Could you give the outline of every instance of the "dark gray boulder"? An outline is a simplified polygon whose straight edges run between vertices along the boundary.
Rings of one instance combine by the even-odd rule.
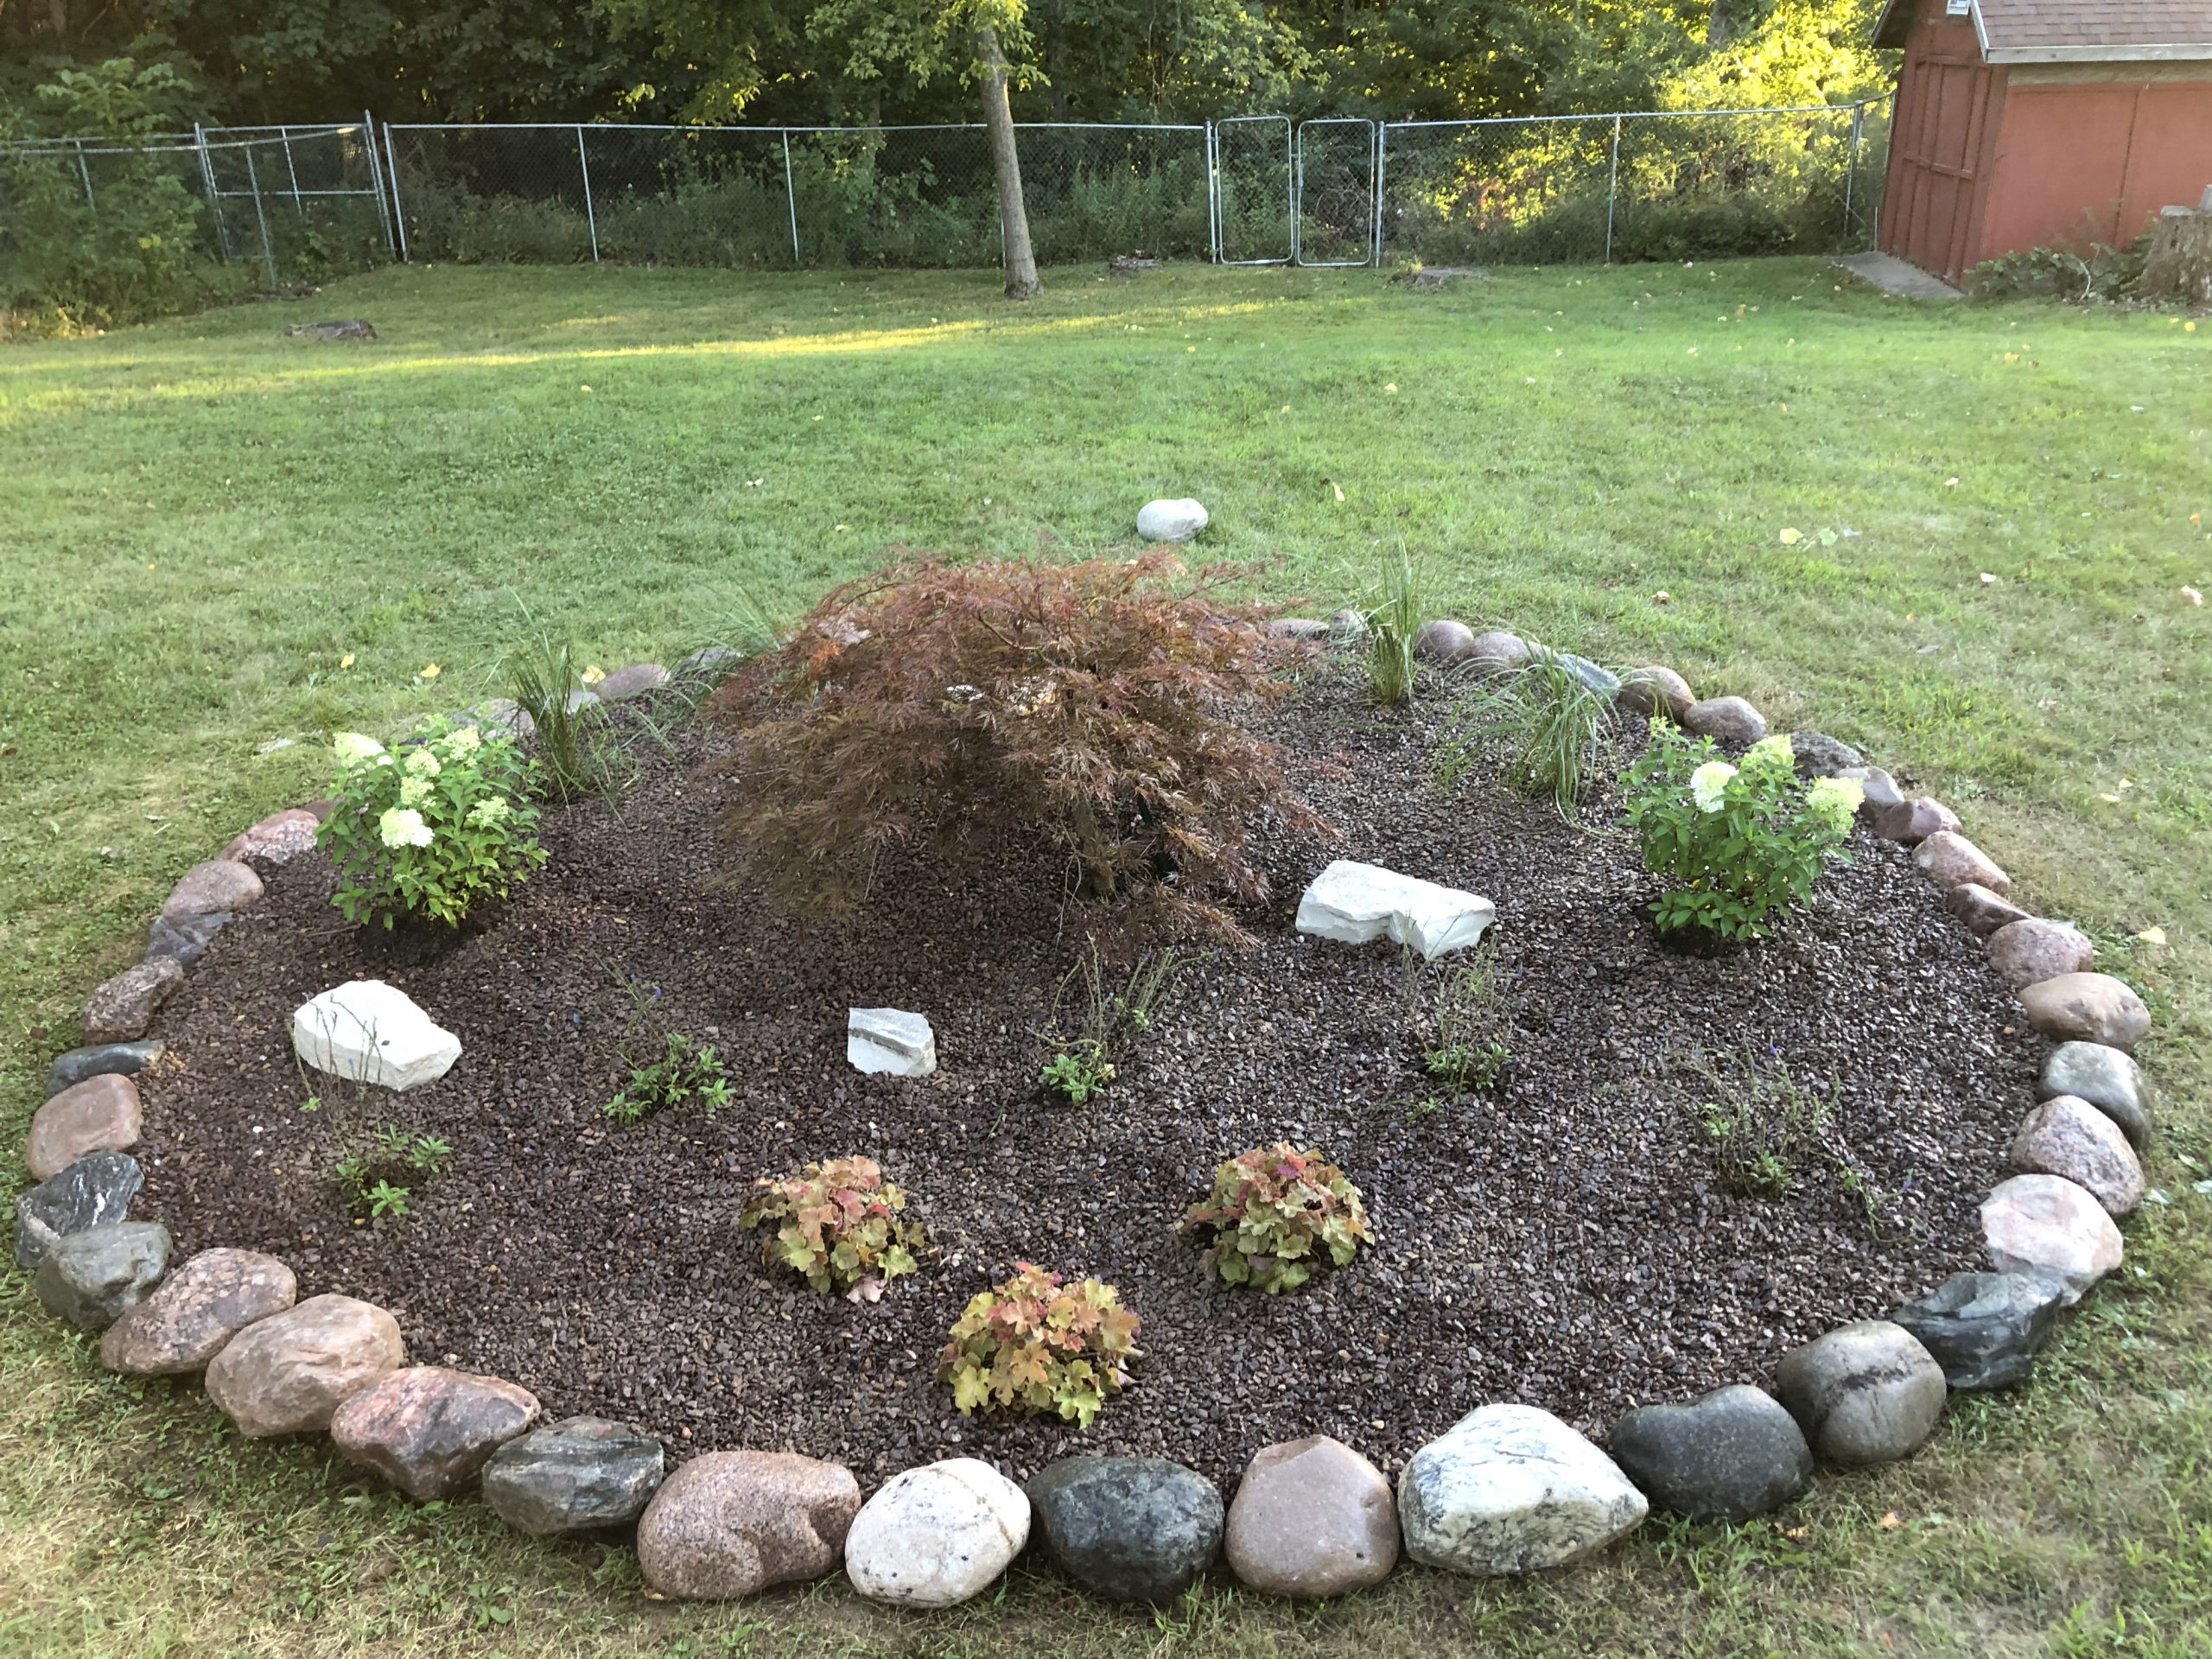
[[[86,1332],[103,1332],[150,1294],[166,1272],[171,1251],[171,1236],[161,1224],[124,1222],[96,1226],[59,1237],[49,1245],[38,1262],[34,1279],[34,1292],[49,1312]]]
[[[156,1039],[137,1041],[98,1044],[73,1049],[57,1057],[50,1065],[44,1094],[48,1099],[69,1087],[98,1075],[135,1075],[164,1051],[165,1045]]]
[[[15,1259],[22,1268],[35,1268],[43,1256],[60,1238],[127,1219],[129,1207],[143,1185],[143,1172],[136,1160],[123,1152],[100,1151],[78,1160],[52,1177],[21,1194],[17,1199]]]
[[[1833,737],[1815,730],[1802,730],[1791,734],[1790,742],[1798,773],[1809,778],[1836,776],[1852,769],[1866,767],[1865,757],[1853,747]]]
[[[1713,1391],[1689,1403],[1643,1407],[1627,1413],[1614,1426],[1607,1448],[1614,1459],[1655,1506],[1685,1516],[1740,1521],[1774,1510],[1802,1493],[1813,1472],[1813,1459],[1802,1430],[1789,1413],[1761,1389],[1738,1384]]]
[[[2088,1102],[2115,1122],[2133,1147],[2141,1150],[2148,1141],[2153,1127],[2150,1089],[2133,1058],[2124,1051],[2100,1044],[2079,1040],[2060,1043],[2048,1056],[2036,1090],[2039,1101],[2070,1095]]]
[[[1205,1572],[1220,1553],[1225,1510],[1218,1489],[1198,1472],[1167,1459],[1136,1457],[1073,1457],[1055,1461],[1031,1479],[1025,1489],[1046,1551],[1073,1580],[1108,1599],[1128,1603],[1160,1603],[1173,1599]]]
[[[157,916],[149,929],[145,956],[149,959],[166,957],[188,968],[203,957],[218,933],[232,919],[232,912],[216,912],[176,917]]]
[[[2057,1287],[2024,1273],[1963,1272],[1952,1274],[1938,1287],[1889,1313],[1890,1321],[1913,1333],[1943,1370],[1948,1387],[1958,1389],[1987,1389],[2012,1385],[2027,1377],[2034,1355],[2050,1337],[2063,1302]]]
[[[485,1465],[481,1476],[482,1495],[503,1520],[520,1531],[541,1536],[622,1525],[637,1519],[662,1484],[666,1468],[662,1442],[626,1424],[584,1414],[569,1418],[524,1434],[501,1446]]]

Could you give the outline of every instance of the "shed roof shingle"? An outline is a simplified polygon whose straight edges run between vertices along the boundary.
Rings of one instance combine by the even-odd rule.
[[[1992,53],[2020,48],[2148,47],[2212,43],[2212,0],[1978,0],[1985,39]]]
[[[2212,58],[2212,0],[1974,0],[1974,22],[1991,61],[2015,61],[2084,60],[2127,60],[2139,57]],[[1916,0],[1887,0],[1874,30],[1876,45],[1900,48],[1918,9]]]

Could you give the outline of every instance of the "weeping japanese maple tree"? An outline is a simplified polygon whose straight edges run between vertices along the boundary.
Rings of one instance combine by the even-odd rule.
[[[1061,864],[1081,896],[1097,904],[1155,908],[1166,919],[1241,938],[1226,906],[1263,899],[1268,882],[1246,856],[1252,817],[1270,812],[1292,828],[1325,833],[1326,826],[1287,782],[1281,752],[1236,717],[1286,687],[1270,666],[1264,607],[1224,601],[1219,588],[1242,572],[1219,566],[1193,573],[1164,549],[1131,560],[947,562],[932,556],[899,564],[836,588],[804,619],[787,642],[724,685],[713,707],[741,729],[724,826],[786,895],[836,907],[850,904],[885,854],[912,849],[980,872],[1001,858],[1026,855]]]

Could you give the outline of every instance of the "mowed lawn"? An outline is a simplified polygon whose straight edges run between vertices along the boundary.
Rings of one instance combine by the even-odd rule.
[[[0,1653],[642,1654],[2212,1653],[2212,1205],[2205,999],[2212,986],[2212,631],[2191,590],[2212,590],[2212,322],[2030,306],[1910,308],[1806,260],[1510,273],[1419,293],[1368,272],[1058,270],[1041,301],[1011,307],[986,273],[772,276],[640,270],[389,270],[313,297],[0,353],[0,1117],[8,1165],[86,989],[130,961],[167,884],[254,817],[320,792],[332,728],[377,731],[493,692],[524,609],[601,664],[673,655],[909,547],[1052,557],[1132,548],[1135,508],[1149,496],[1196,494],[1215,514],[1203,551],[1267,564],[1267,588],[1321,612],[1347,601],[1400,542],[1432,564],[1440,609],[1622,663],[1671,662],[1704,693],[1745,693],[1782,724],[1817,724],[1954,803],[2038,911],[2078,918],[2155,1006],[2163,1132],[2125,1268],[2069,1327],[2030,1388],[1955,1403],[1936,1442],[1909,1465],[1824,1479],[1797,1509],[1737,1529],[1658,1522],[1594,1563],[1531,1580],[1482,1584],[1411,1571],[1357,1601],[1298,1610],[1212,1584],[1157,1618],[1103,1607],[1025,1567],[993,1603],[925,1619],[861,1605],[837,1584],[722,1608],[646,1601],[626,1548],[521,1540],[474,1503],[417,1508],[333,1461],[326,1444],[243,1444],[191,1386],[119,1381],[41,1313],[19,1274],[0,1291]],[[286,339],[294,321],[368,317],[383,337],[359,346]]]

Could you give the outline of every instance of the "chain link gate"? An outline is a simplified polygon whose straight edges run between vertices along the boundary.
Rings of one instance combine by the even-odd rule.
[[[1294,137],[1291,118],[1278,114],[1229,118],[1215,123],[1212,180],[1218,260],[1224,264],[1248,265],[1291,264],[1295,257]]]
[[[1294,148],[1295,200],[1293,244],[1294,263],[1307,267],[1347,267],[1366,265],[1377,259],[1376,203],[1378,182],[1378,126],[1364,118],[1313,118],[1298,124]]]

